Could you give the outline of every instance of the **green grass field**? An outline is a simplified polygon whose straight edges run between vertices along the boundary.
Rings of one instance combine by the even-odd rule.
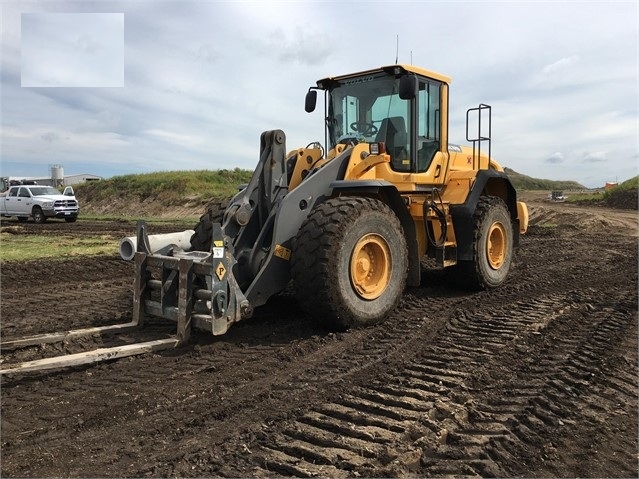
[[[84,237],[78,241],[78,237],[66,236],[58,236],[53,243],[50,236],[24,235],[12,234],[10,228],[7,232],[3,231],[0,235],[0,262],[17,261],[26,261],[44,258],[61,260],[80,255],[89,256],[112,254],[118,252],[120,238],[116,238],[109,235],[100,235]]]

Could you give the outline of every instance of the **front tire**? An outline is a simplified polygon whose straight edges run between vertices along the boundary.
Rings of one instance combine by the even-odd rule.
[[[42,210],[40,207],[37,206],[33,208],[32,214],[35,223],[40,224],[45,223],[47,219]]]
[[[406,283],[408,264],[407,246],[402,227],[396,215],[386,204],[376,199],[364,197],[336,197],[318,205],[300,227],[293,250],[291,270],[298,301],[304,310],[319,322],[333,329],[341,330],[374,324],[384,320],[397,306]]]
[[[194,233],[190,239],[192,251],[200,251],[209,252],[211,249],[213,223],[222,223],[225,211],[229,201],[228,199],[224,199],[217,201],[213,201],[208,205],[206,213],[200,217],[200,219],[194,230]]]
[[[513,224],[506,205],[502,199],[497,197],[481,197],[477,205],[473,218],[474,224],[473,257],[473,261],[460,261],[457,266],[457,280],[464,286],[470,289],[477,290],[493,289],[500,286],[505,282],[511,266],[513,254]]]

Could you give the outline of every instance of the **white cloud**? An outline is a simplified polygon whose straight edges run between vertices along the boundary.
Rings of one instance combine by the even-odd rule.
[[[602,163],[607,162],[607,157],[606,152],[599,151],[597,152],[584,152],[582,155],[582,161],[585,163]]]
[[[159,129],[151,129],[144,132],[146,134],[173,145],[189,149],[200,145],[204,142],[203,138],[195,135],[183,134],[172,131],[168,131]]]
[[[331,55],[334,48],[334,41],[329,32],[322,32],[318,30],[312,30],[305,26],[304,28],[300,27],[285,30],[279,27],[271,31],[266,38],[257,41],[253,43],[255,49],[261,54],[277,58],[283,64],[289,64],[289,62],[294,62],[302,65],[311,66],[318,65],[327,60]]]
[[[53,142],[59,140],[60,138],[58,134],[54,132],[50,131],[45,133],[40,137],[44,140],[49,142]]]
[[[21,23],[22,87],[107,87],[123,85],[124,60],[124,28],[123,13],[21,13]]]
[[[576,64],[580,61],[580,57],[577,55],[573,55],[571,56],[562,58],[550,64],[546,65],[542,68],[542,73],[545,75],[550,75],[566,69]]]
[[[555,164],[558,163],[562,163],[564,160],[564,155],[560,152],[556,152],[552,154],[547,158],[545,160],[546,163],[551,163]]]

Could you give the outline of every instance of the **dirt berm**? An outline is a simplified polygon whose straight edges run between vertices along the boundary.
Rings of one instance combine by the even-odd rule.
[[[52,373],[3,377],[1,385],[1,477],[310,477],[638,477],[637,212],[549,203],[530,195],[531,227],[519,248],[509,282],[498,290],[470,294],[447,286],[444,271],[423,271],[421,287],[407,290],[397,311],[379,326],[333,334],[312,323],[289,295],[275,297],[249,320],[233,326],[227,335],[216,338],[197,332],[191,344],[180,349]],[[109,256],[1,264],[2,338],[123,322],[131,319],[133,264],[121,260],[115,250]],[[71,236],[81,242],[86,235],[97,233],[117,239],[134,233],[132,222],[93,222],[81,219],[75,224],[50,221],[43,225],[3,221],[1,226],[21,235]],[[3,366],[18,361],[171,335],[173,326],[157,320],[131,337],[97,337],[2,355]]]

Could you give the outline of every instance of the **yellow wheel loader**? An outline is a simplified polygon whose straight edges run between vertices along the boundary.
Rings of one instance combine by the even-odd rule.
[[[309,113],[315,110],[319,91],[324,96],[325,142],[314,141],[304,148],[287,151],[285,133],[278,129],[261,134],[260,159],[251,179],[226,206],[203,215],[191,236],[191,250],[168,244],[152,251],[144,222],[138,223],[136,244],[133,322],[116,328],[140,327],[146,316],[157,316],[177,321],[177,337],[159,342],[137,344],[124,351],[101,350],[97,353],[82,353],[72,360],[27,366],[33,370],[82,363],[173,347],[188,340],[192,326],[220,336],[231,324],[251,316],[254,310],[292,283],[301,306],[319,322],[339,330],[382,322],[395,308],[406,286],[420,286],[422,258],[431,257],[439,267],[449,268],[458,282],[472,288],[495,288],[506,282],[520,234],[526,232],[528,217],[526,205],[517,201],[516,191],[500,165],[491,158],[491,106],[482,104],[467,111],[466,124],[468,148],[450,144],[448,127],[449,77],[409,65],[394,65],[320,80],[307,92],[305,108]],[[95,328],[48,336],[66,338],[94,332]],[[8,372],[26,370],[20,366]]]
[[[449,77],[412,66],[394,65],[372,70],[319,80],[306,94],[306,112],[315,111],[318,91],[324,94],[325,142],[286,152],[284,132],[278,130],[262,133],[260,160],[250,183],[232,199],[222,214],[218,211],[202,216],[191,241],[194,251],[210,252],[214,273],[194,281],[212,294],[194,303],[197,321],[215,334],[224,333],[230,324],[245,317],[293,281],[301,307],[318,320],[339,330],[382,321],[396,306],[406,285],[420,286],[421,260],[425,255],[435,259],[439,266],[452,268],[459,282],[473,288],[494,288],[506,281],[519,235],[527,230],[527,207],[516,199],[516,192],[501,166],[490,158],[490,106],[481,104],[467,112],[467,138],[472,148],[448,144]],[[471,123],[478,130],[471,136]]]

